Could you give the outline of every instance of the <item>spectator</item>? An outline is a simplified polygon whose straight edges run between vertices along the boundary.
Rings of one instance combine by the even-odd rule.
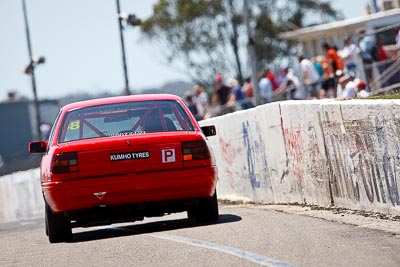
[[[242,92],[242,89],[240,84],[237,80],[232,78],[227,81],[227,87],[228,85],[231,89],[232,97],[232,101],[235,102],[236,107],[238,107],[234,109],[244,109],[249,108],[246,106],[247,102],[248,104],[246,95]]]
[[[345,75],[339,79],[339,83],[342,89],[341,97],[346,98],[351,98],[356,96],[355,91],[356,87],[354,82],[352,81],[351,80],[350,76],[346,75]]]
[[[310,59],[313,64],[313,65],[317,72],[319,76],[319,78],[322,78],[323,76],[323,70],[321,64],[317,61],[316,57],[314,57]]]
[[[377,53],[377,60],[378,62],[387,60],[388,58],[387,54],[380,40],[378,40],[376,41]]]
[[[198,85],[195,85],[193,89],[195,97],[195,101],[198,113],[198,116],[200,120],[205,118],[206,114],[208,113],[209,105],[208,96],[207,94],[204,90],[204,88]]]
[[[219,106],[220,108],[220,112],[219,110],[218,115],[223,115],[234,111],[232,107],[233,103],[234,103],[232,94],[231,93],[231,88],[227,86],[223,83],[223,79],[221,75],[219,73],[216,78],[216,82],[215,89],[214,93],[212,97],[212,106],[214,107]]]
[[[287,75],[288,69],[284,66],[280,66],[279,69],[279,73],[277,79],[278,90],[274,92],[278,95],[282,95],[283,100],[288,99],[289,99],[289,93],[288,95],[286,84],[287,86]]]
[[[358,82],[357,87],[357,97],[361,98],[365,98],[369,97],[370,93],[367,90],[366,84],[364,80],[363,82],[362,80]]]
[[[248,98],[252,98],[254,97],[253,90],[253,86],[251,82],[251,77],[247,77],[244,82],[243,89],[242,87],[243,92],[247,95]]]
[[[336,88],[337,96],[340,97],[342,93],[342,90],[345,88],[342,88],[341,84],[338,82],[337,81]],[[336,80],[339,81],[341,77],[342,77],[346,74],[340,71],[337,71],[335,75],[336,76]]]
[[[327,67],[327,71],[329,71],[329,78],[327,77],[326,76],[327,82],[325,86],[330,88],[327,89],[328,91],[331,87],[333,91],[333,97],[337,97],[336,84],[337,86],[337,81],[335,78],[335,73],[339,70],[343,71],[344,66],[343,62],[338,55],[336,50],[331,47],[328,43],[323,43],[322,47],[325,52],[325,58],[326,62],[329,66]],[[325,79],[325,74],[324,77]]]
[[[299,90],[300,86],[300,82],[298,78],[295,75],[292,69],[285,68],[281,68],[280,71],[283,78],[285,79],[280,82],[280,86],[277,92],[275,93],[279,94],[283,93],[285,97],[285,99],[290,100],[300,100],[301,96]]]
[[[288,69],[287,72],[287,76],[286,74],[287,79],[286,83],[288,87],[289,89],[290,87],[290,93],[291,97],[290,99],[298,100],[302,99],[301,90],[300,92],[301,86],[299,78],[294,74],[294,73],[293,69]]]
[[[327,63],[331,65],[333,70],[333,73],[336,73],[337,70],[342,70],[343,72],[344,65],[343,67],[343,62],[338,55],[336,50],[333,48],[327,43],[323,43],[322,47],[325,52],[325,56]]]
[[[318,99],[325,99],[329,97],[328,92],[325,90],[320,90],[318,95]]]
[[[246,95],[249,102],[250,107],[252,107],[256,106],[255,99],[254,100],[253,84],[251,82],[251,77],[247,77],[249,78],[246,78],[243,85],[242,90],[245,94]]]
[[[265,76],[267,76],[267,72],[265,71],[258,73],[259,82],[258,84],[260,92],[260,100],[261,104],[270,103],[272,100],[273,91],[273,87],[272,82]]]
[[[287,78],[286,83],[290,91],[290,99],[294,100],[298,100],[302,99],[300,89],[301,86],[299,78],[295,75],[293,69],[287,69]]]
[[[332,66],[328,62],[325,57],[321,56],[317,56],[317,61],[321,64],[323,71],[323,81],[321,85],[321,89],[318,96],[319,99],[324,98],[329,95],[329,91],[332,90],[332,93],[333,97],[336,97],[337,93],[335,82],[333,70]]]
[[[196,105],[193,100],[193,98],[191,92],[187,91],[189,92],[185,92],[184,97],[184,99],[185,103],[193,115],[196,119],[197,120],[199,120],[198,111]]]
[[[359,35],[363,36],[359,43],[359,46],[361,50],[362,59],[364,64],[366,74],[368,82],[372,82],[372,66],[373,60],[372,51],[375,45],[372,37],[368,35],[365,35],[365,31],[361,31]]]
[[[359,46],[361,50],[361,53],[363,61],[366,64],[372,64],[373,60],[372,54],[372,50],[374,46],[374,41],[372,37],[368,35],[365,35],[365,31],[361,31],[360,34],[362,37],[359,43]]]
[[[348,75],[355,75],[357,70],[356,59],[360,52],[359,48],[354,44],[351,41],[350,37],[347,37],[344,41],[344,48],[341,50],[340,55],[344,61],[345,69]]]
[[[266,72],[266,77],[271,81],[273,89],[273,91],[275,91],[279,88],[278,87],[275,77],[273,73],[270,69],[267,69]]]
[[[317,89],[317,84],[319,79],[319,75],[312,62],[304,57],[303,55],[298,55],[298,60],[300,63],[301,70],[302,74],[303,82],[307,89],[308,95],[307,93],[307,98],[312,99],[317,97],[318,90]]]
[[[376,40],[376,47],[375,45],[376,53],[376,59],[378,62],[377,66],[379,74],[382,74],[387,68],[390,64],[391,63],[385,62],[388,58],[387,54],[380,40]],[[386,81],[385,83],[384,81],[381,86],[384,87],[387,85]]]
[[[280,66],[279,69],[279,73],[277,79],[276,78],[278,88],[280,88],[282,83],[286,81],[287,72],[287,68],[284,66]]]

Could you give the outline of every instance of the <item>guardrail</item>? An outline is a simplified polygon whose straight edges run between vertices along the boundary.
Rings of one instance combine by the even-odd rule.
[[[373,81],[369,84],[372,94],[380,89],[390,87],[397,84],[400,87],[400,59],[394,60],[390,59],[383,61],[379,62],[375,62],[370,65],[365,65],[366,70],[370,69],[374,69],[375,73]]]

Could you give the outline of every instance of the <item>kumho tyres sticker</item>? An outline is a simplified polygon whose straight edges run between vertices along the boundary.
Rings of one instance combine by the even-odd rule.
[[[122,153],[110,154],[110,159],[111,161],[130,160],[140,159],[149,158],[150,156],[150,155],[149,151],[144,151],[140,152],[126,152]]]

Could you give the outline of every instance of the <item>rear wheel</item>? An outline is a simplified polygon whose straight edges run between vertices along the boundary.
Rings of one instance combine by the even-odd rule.
[[[219,215],[217,196],[216,191],[215,191],[212,197],[208,198],[203,198],[199,200],[198,204],[193,207],[187,212],[189,220],[190,219],[196,219],[197,222],[206,223],[218,221]]]
[[[65,217],[63,213],[55,214],[54,214],[46,202],[45,207],[45,214],[46,232],[47,236],[48,234],[49,241],[50,243],[65,242],[70,241],[72,238],[72,233],[71,224],[69,220]]]
[[[47,220],[48,222],[47,216],[47,212],[45,212],[45,230],[46,236],[49,236],[48,224]]]

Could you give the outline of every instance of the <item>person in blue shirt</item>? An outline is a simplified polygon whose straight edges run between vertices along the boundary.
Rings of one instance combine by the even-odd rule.
[[[245,94],[242,90],[242,86],[240,82],[238,80],[234,79],[230,79],[227,83],[228,86],[232,88],[232,90],[231,92],[234,97],[233,101],[235,101],[239,104],[240,104],[241,109],[247,109],[251,107],[250,102],[246,95]]]
[[[372,68],[373,58],[372,51],[375,45],[375,41],[374,38],[368,35],[365,35],[365,31],[361,31],[359,36],[363,36],[359,43],[360,51],[361,49],[361,54],[363,61],[367,78],[368,82],[372,82]]]

